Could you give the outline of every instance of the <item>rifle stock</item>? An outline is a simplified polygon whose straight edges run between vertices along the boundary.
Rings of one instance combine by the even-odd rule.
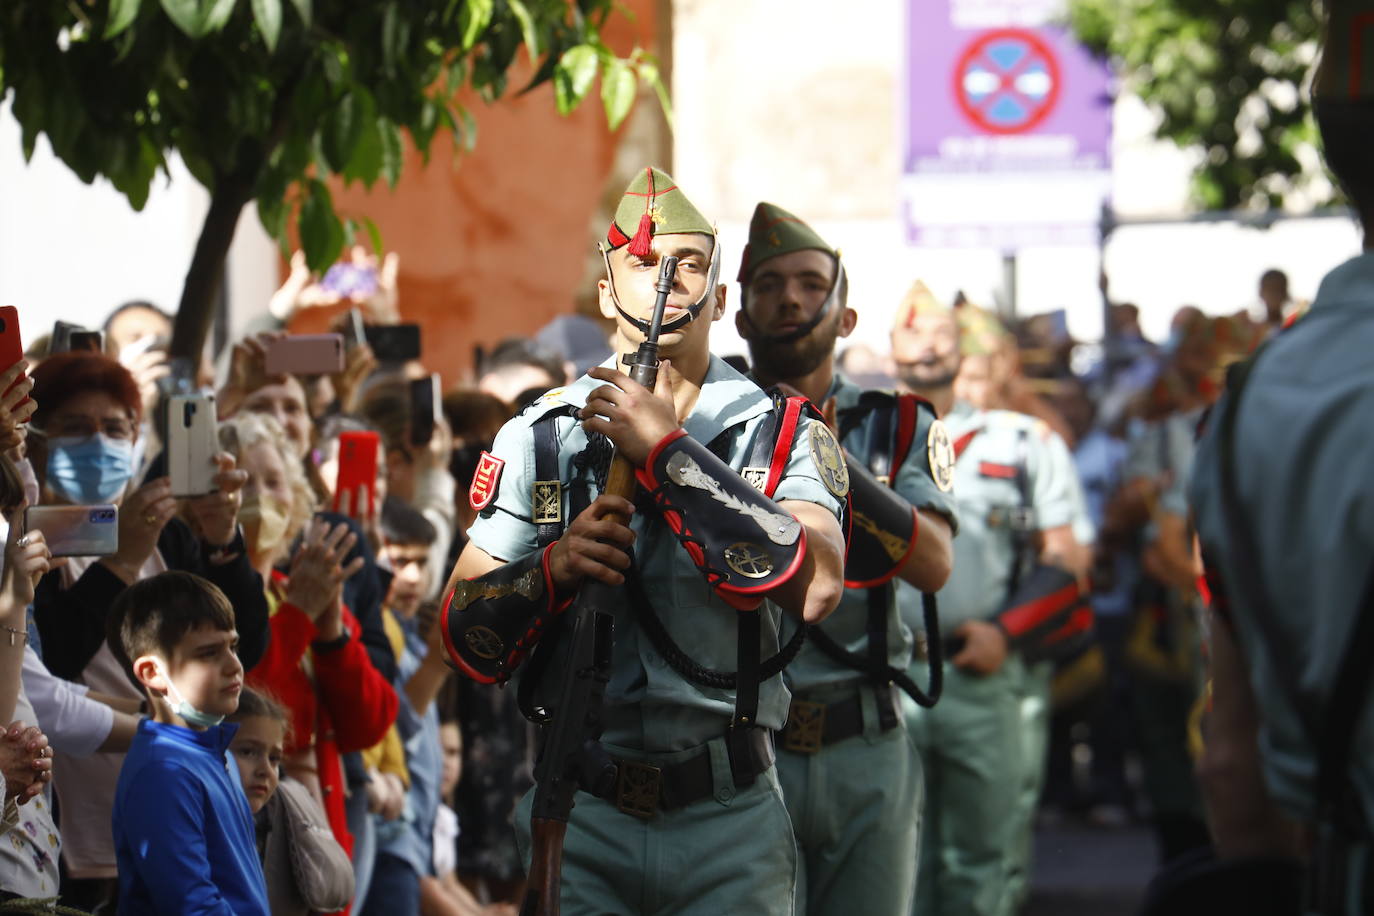
[[[618,775],[614,764],[599,743],[602,728],[601,703],[610,675],[614,609],[618,603],[616,589],[591,579],[581,586],[569,623],[567,656],[543,749],[535,769],[536,784],[531,815],[532,858],[520,916],[560,916],[562,849],[576,790],[584,786],[599,795],[609,794]],[[651,328],[630,363],[630,376],[639,384],[653,391],[658,369],[657,339],[667,298],[673,287],[678,258],[666,257],[656,286],[657,296]],[[631,500],[637,484],[633,465],[617,453],[608,470],[604,492]],[[623,525],[630,520],[617,514],[608,517]]]

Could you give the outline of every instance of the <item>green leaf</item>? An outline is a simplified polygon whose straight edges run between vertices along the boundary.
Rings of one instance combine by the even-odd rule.
[[[361,217],[363,225],[367,232],[371,243],[373,253],[380,259],[384,251],[382,234],[374,221],[365,215]]]
[[[251,4],[254,18],[270,52],[275,50],[280,35],[282,23],[282,15],[281,0],[251,0]]]
[[[466,0],[460,10],[460,22],[463,33],[462,48],[469,51],[475,44],[477,39],[490,22],[494,11],[494,0]]]
[[[556,103],[560,113],[566,115],[575,109],[588,92],[597,73],[598,57],[595,47],[585,44],[580,44],[568,49],[560,58],[554,72]]]
[[[404,52],[404,45],[399,26],[399,12],[397,3],[393,2],[388,4],[383,16],[382,31],[382,52],[384,72],[389,76],[394,75],[396,61],[402,57]]]
[[[189,36],[197,39],[203,36],[205,15],[200,3],[196,0],[160,0],[162,8],[177,27]]]
[[[638,66],[640,80],[649,85],[654,91],[659,101],[660,106],[670,131],[674,130],[674,120],[673,109],[669,95],[659,75],[658,67],[654,61],[647,59],[640,62]]]
[[[229,20],[239,0],[215,0],[206,14],[204,26],[206,34],[221,31]]]
[[[302,246],[309,266],[313,271],[322,272],[338,260],[345,243],[345,237],[343,227],[334,210],[330,193],[326,185],[317,179],[312,179],[308,182],[309,192],[301,206],[299,225]]]
[[[104,34],[105,39],[110,39],[122,32],[131,25],[136,18],[140,7],[141,0],[111,0],[109,18]]]
[[[637,84],[634,72],[626,61],[614,56],[606,60],[602,73],[602,88],[601,95],[609,127],[613,131],[617,129],[626,117],[635,99]]]
[[[507,0],[508,7],[520,26],[523,40],[530,58],[534,60],[541,56],[539,36],[532,16],[527,6],[520,0]]]
[[[260,196],[257,200],[257,208],[260,221],[265,231],[274,239],[280,241],[285,238],[286,230],[287,209],[284,199],[280,197],[264,198]]]
[[[292,0],[293,5],[304,24],[308,26],[312,23],[312,0]]]
[[[381,171],[384,156],[379,121],[374,117],[363,120],[361,135],[343,173],[347,181],[361,180],[368,189],[374,185]]]
[[[353,157],[369,121],[375,120],[375,104],[370,93],[360,85],[355,84],[349,93],[341,98],[327,119],[321,135],[323,154],[332,171],[343,172]]]
[[[382,155],[380,172],[390,187],[394,188],[398,182],[403,162],[404,151],[403,140],[400,129],[395,123],[387,119],[379,119],[378,124]]]

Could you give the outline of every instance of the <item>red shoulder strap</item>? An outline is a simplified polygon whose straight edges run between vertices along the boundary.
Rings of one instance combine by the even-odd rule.
[[[780,423],[764,492],[771,499],[778,485],[791,453],[801,412],[808,401],[805,397],[794,396],[787,398],[781,423]]]
[[[902,467],[908,455],[916,429],[919,403],[928,403],[918,396],[902,392],[897,399],[898,414],[891,469],[892,480],[895,481],[898,470]]]

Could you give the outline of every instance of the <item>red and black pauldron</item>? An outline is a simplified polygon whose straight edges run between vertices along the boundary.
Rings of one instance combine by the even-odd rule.
[[[674,534],[723,600],[737,609],[748,610],[760,605],[765,593],[788,580],[798,569],[807,547],[803,524],[754,487],[706,447],[680,429],[665,437],[654,449],[637,475]]]
[[[479,577],[459,581],[442,602],[440,624],[443,643],[448,657],[461,672],[479,683],[502,683],[509,679],[544,633],[553,619],[570,603],[557,598],[548,566],[548,554],[551,547],[535,551]]]

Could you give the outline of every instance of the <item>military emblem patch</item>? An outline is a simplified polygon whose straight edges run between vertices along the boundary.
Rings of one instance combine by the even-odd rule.
[[[765,467],[745,467],[741,473],[745,481],[760,492],[764,491],[766,486],[769,469]]]
[[[771,555],[760,545],[744,542],[738,542],[725,549],[724,556],[727,563],[732,570],[747,578],[755,579],[764,578],[772,572],[774,565]]]
[[[941,491],[948,492],[953,488],[953,471],[955,460],[954,451],[946,427],[939,419],[932,421],[927,438],[927,452],[930,471],[933,480]]]
[[[827,425],[820,423],[813,423],[810,427],[810,455],[825,486],[835,497],[843,499],[849,491],[849,475],[843,454],[833,434]]]
[[[557,480],[534,481],[532,488],[532,520],[534,524],[557,524],[561,522],[561,482]]]
[[[500,636],[493,630],[485,626],[478,625],[469,628],[465,631],[464,638],[470,650],[478,657],[489,660],[498,658],[504,649],[504,643]]]
[[[505,461],[483,450],[469,490],[470,505],[477,511],[485,509],[496,496]]]

